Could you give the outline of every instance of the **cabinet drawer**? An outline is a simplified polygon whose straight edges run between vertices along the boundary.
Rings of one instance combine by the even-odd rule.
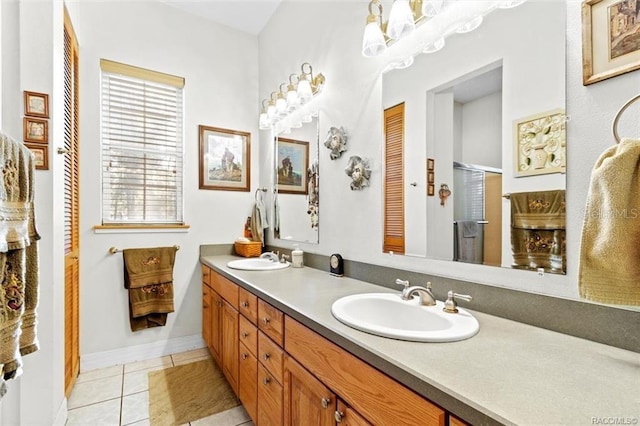
[[[257,359],[248,349],[243,343],[240,343],[239,348],[240,357],[239,362],[239,398],[254,423],[257,423],[257,405],[258,363]]]
[[[283,361],[284,357],[283,350],[275,343],[271,340],[262,332],[258,332],[258,359],[281,385],[283,382]]]
[[[427,425],[441,426],[445,424],[445,412],[438,407],[398,382],[289,317],[285,317],[286,338],[285,350],[308,370],[365,418],[373,424],[388,425],[395,424],[428,426]]]
[[[266,369],[266,368],[258,362],[258,412],[259,426],[283,426],[283,388]]]
[[[202,281],[207,284],[210,284],[210,269],[209,267],[205,265],[201,265],[202,275]]]
[[[282,312],[262,300],[258,299],[258,327],[278,345],[283,347],[284,325],[284,321]]]
[[[238,291],[239,287],[234,283],[218,273],[212,271],[210,275],[210,283],[211,287],[227,301],[237,310],[238,308]]]
[[[239,312],[245,316],[249,321],[255,325],[257,325],[258,312],[257,297],[245,289],[240,287],[239,288]]]
[[[258,345],[258,334],[257,327],[252,324],[244,317],[240,314],[239,327],[239,341],[244,344],[247,348],[254,356],[258,355],[257,349]]]

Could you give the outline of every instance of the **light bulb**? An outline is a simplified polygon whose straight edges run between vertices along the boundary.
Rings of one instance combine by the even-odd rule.
[[[389,19],[387,26],[387,35],[392,39],[399,39],[407,36],[412,33],[415,28],[415,24],[412,11],[408,0],[395,0],[392,6]]]
[[[297,94],[301,105],[307,102],[313,97],[312,92],[310,84],[308,80],[304,76],[300,78],[298,83]]]
[[[381,29],[376,20],[375,22],[370,22],[366,25],[363,38],[362,51],[363,56],[368,57],[374,57],[380,55],[385,51],[387,46]]]
[[[286,102],[287,106],[287,110],[290,112],[295,110],[299,105],[299,102],[296,90],[291,85],[287,94],[287,98]]]
[[[287,104],[284,98],[280,95],[279,95],[277,100],[276,101],[276,114],[281,117],[287,114]]]
[[[262,112],[259,117],[259,128],[262,129],[268,129],[269,127],[269,121],[266,112]]]

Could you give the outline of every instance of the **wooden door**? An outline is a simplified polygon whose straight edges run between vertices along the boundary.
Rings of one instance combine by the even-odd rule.
[[[239,349],[238,324],[238,312],[228,302],[224,301],[222,312],[222,362],[223,366],[222,370],[230,385],[236,394],[238,394]]]
[[[219,294],[210,288],[210,303],[211,317],[210,340],[210,344],[209,349],[212,356],[216,363],[222,368],[221,344],[222,338],[222,324],[221,322],[223,306],[223,301]]]
[[[292,358],[286,355],[284,363],[284,424],[288,426],[304,425],[313,426],[330,426],[334,424],[334,413],[336,409],[336,397],[330,390]]]
[[[64,26],[64,147],[66,151],[64,163],[64,182],[65,216],[64,225],[65,247],[65,291],[64,295],[65,317],[65,395],[69,397],[79,371],[80,360],[79,351],[79,96],[78,43],[68,14],[65,8]]]
[[[383,252],[392,252],[403,255],[405,251],[404,194],[404,103],[384,110],[385,163],[384,180],[384,217]]]
[[[211,302],[211,291],[209,287],[203,282],[202,286],[203,290],[202,309],[202,331],[203,339],[207,347],[210,348],[211,346],[211,327],[212,323],[211,318],[211,312],[212,312],[210,304]]]
[[[258,363],[257,359],[245,345],[240,342],[239,349],[239,369],[238,396],[250,417],[257,425],[257,407]]]
[[[283,388],[262,364],[258,362],[258,392],[258,413],[257,415],[258,421],[256,426],[283,426]]]

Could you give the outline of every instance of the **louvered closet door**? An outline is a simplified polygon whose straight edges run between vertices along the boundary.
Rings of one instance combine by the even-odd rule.
[[[65,158],[64,188],[65,204],[65,221],[64,226],[65,246],[65,395],[69,396],[79,372],[80,361],[79,356],[79,144],[78,119],[79,103],[78,44],[68,14],[65,8],[64,39],[65,58],[64,95],[64,146],[67,151]]]
[[[404,254],[405,250],[404,199],[404,103],[384,110],[385,154],[384,211],[384,234],[383,251]]]

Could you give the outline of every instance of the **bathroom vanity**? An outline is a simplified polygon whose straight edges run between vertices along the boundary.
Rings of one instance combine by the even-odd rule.
[[[637,419],[640,402],[640,354],[473,311],[480,324],[480,333],[467,340],[445,343],[424,343],[395,340],[365,333],[346,326],[332,316],[330,307],[334,301],[349,294],[394,292],[389,289],[346,277],[333,277],[327,272],[307,267],[267,271],[247,271],[230,269],[226,265],[234,255],[201,256],[203,276],[203,336],[213,356],[256,424],[405,424],[428,425],[465,424],[588,424],[603,418]]]

